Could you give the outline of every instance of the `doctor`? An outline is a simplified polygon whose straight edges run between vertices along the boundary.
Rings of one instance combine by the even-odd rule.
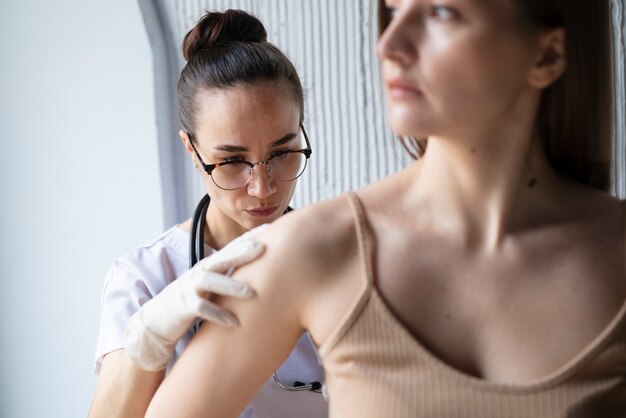
[[[219,274],[258,257],[264,249],[246,236],[230,242],[255,227],[275,220],[287,211],[298,176],[302,174],[311,152],[303,127],[303,89],[293,65],[281,51],[266,41],[266,31],[258,19],[242,11],[229,10],[223,13],[207,13],[184,38],[183,51],[187,63],[180,76],[178,87],[182,142],[203,179],[210,200],[201,230],[204,236],[202,251],[207,255],[230,245],[216,256],[201,261],[189,270],[191,220],[173,227],[154,240],[115,260],[106,277],[101,302],[102,313],[94,370],[100,375],[88,417],[143,417],[151,398],[169,370],[189,341],[198,318],[211,322],[202,326],[238,326],[236,317],[211,303],[212,295],[241,298],[253,297],[253,291],[242,283],[232,281]],[[294,350],[272,379],[268,380],[241,417],[327,417],[327,405],[319,391],[323,372],[308,334],[304,334]]]

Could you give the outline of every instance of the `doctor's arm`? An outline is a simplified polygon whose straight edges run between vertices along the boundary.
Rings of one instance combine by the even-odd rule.
[[[164,377],[167,364],[173,353],[177,342],[189,329],[198,318],[227,325],[232,321],[231,325],[236,324],[236,319],[206,299],[210,293],[239,298],[248,298],[252,296],[250,289],[216,272],[224,272],[230,268],[242,265],[257,257],[263,251],[263,247],[250,236],[202,261],[166,287],[163,291],[147,302],[132,316],[127,325],[124,337],[124,348],[109,353],[104,356],[94,397],[89,413],[90,418],[105,417],[109,418],[122,417],[128,418],[144,416],[149,403]]]
[[[159,386],[165,375],[165,371],[151,372],[139,368],[128,356],[123,348],[112,352],[104,356],[94,396],[88,418],[99,418],[126,417],[131,418],[144,416],[150,400]]]
[[[148,409],[147,417],[237,417],[252,399],[263,384],[287,357],[304,330],[302,316],[303,311],[311,299],[313,289],[306,285],[309,281],[294,277],[302,270],[294,267],[298,259],[284,252],[290,241],[277,242],[273,239],[268,244],[265,254],[258,260],[238,270],[234,276],[235,280],[247,282],[256,291],[256,298],[244,302],[233,299],[218,300],[221,306],[235,314],[241,325],[236,328],[217,327],[210,324],[202,326],[157,392]]]

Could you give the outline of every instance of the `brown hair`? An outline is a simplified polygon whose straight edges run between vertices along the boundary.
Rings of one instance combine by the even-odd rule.
[[[535,132],[542,141],[549,162],[559,172],[575,180],[603,190],[610,188],[612,143],[611,139],[612,87],[610,17],[608,0],[510,0],[514,6],[520,22],[525,29],[535,32],[563,27],[566,33],[566,47],[567,69],[561,78],[544,90],[539,107],[535,124]],[[379,34],[383,32],[390,22],[390,15],[383,0],[379,0]],[[410,154],[415,158],[422,154],[426,145],[414,139],[409,139],[408,150],[419,150]]]
[[[182,48],[187,63],[181,72],[177,87],[180,121],[183,128],[192,134],[195,130],[195,116],[200,108],[197,100],[198,92],[202,90],[221,89],[250,84],[260,81],[271,81],[279,84],[283,83],[289,87],[300,109],[300,124],[304,117],[304,102],[302,86],[298,75],[291,61],[275,46],[267,41],[267,33],[262,23],[255,17],[243,11],[230,9],[224,12],[207,12],[184,37]]]

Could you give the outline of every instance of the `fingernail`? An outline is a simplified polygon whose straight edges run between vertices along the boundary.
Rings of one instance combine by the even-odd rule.
[[[253,289],[247,286],[244,285],[239,288],[239,292],[241,296],[247,297],[251,297],[255,295],[255,293]]]
[[[237,320],[234,316],[224,313],[220,313],[220,317],[225,325],[232,328],[237,327],[239,324]]]

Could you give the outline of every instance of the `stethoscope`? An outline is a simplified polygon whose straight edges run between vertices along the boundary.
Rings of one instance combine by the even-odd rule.
[[[204,258],[204,226],[207,212],[210,202],[210,198],[207,193],[199,202],[194,212],[190,236],[189,250],[189,268],[191,268],[200,260]],[[272,377],[277,386],[284,390],[296,392],[303,391],[310,391],[318,393],[322,393],[322,383],[318,381],[307,383],[296,381],[291,385],[283,383],[275,372]],[[294,209],[288,206],[284,213],[288,213]]]

